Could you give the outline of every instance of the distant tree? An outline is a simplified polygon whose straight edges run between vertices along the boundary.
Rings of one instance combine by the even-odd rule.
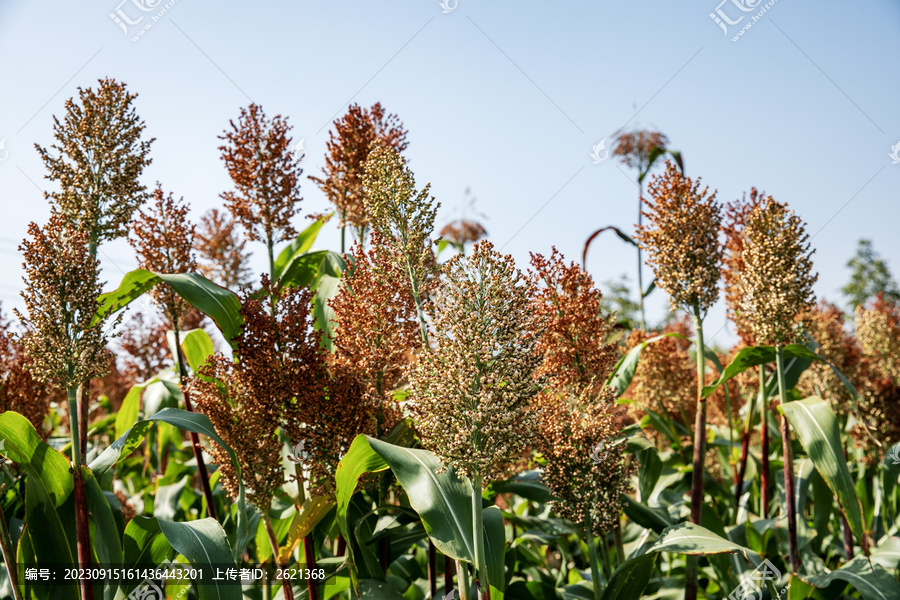
[[[880,293],[896,298],[900,295],[900,291],[890,272],[887,264],[874,249],[871,240],[860,239],[855,256],[848,261],[846,265],[851,271],[850,281],[842,288],[842,292],[847,298],[853,308],[863,304],[869,299]]]

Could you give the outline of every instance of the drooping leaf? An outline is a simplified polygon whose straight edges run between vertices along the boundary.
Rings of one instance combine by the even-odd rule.
[[[861,502],[857,493],[845,459],[837,420],[828,403],[817,397],[811,397],[804,400],[789,402],[778,407],[779,411],[786,416],[807,454],[833,493],[837,495],[841,511],[844,513],[857,540],[862,540],[865,533]]]
[[[281,251],[275,261],[273,274],[271,274],[273,281],[279,281],[292,259],[299,254],[307,253],[312,247],[323,225],[328,222],[334,213],[323,216],[311,224],[304,230],[287,246]]]
[[[142,269],[137,269],[126,274],[116,290],[102,295],[98,299],[100,304],[95,317],[95,322],[120,310],[158,284],[165,282],[185,301],[211,318],[227,340],[231,341],[240,334],[243,321],[240,312],[240,302],[237,295],[196,273],[168,274],[158,274]]]
[[[182,352],[188,365],[193,373],[197,373],[199,368],[209,357],[215,353],[214,344],[208,333],[202,329],[197,328],[184,333],[181,337],[181,342]]]
[[[174,522],[157,519],[160,530],[172,547],[195,567],[207,567],[206,572],[211,572],[208,565],[236,564],[231,552],[225,532],[216,520],[209,518],[186,522]],[[201,600],[242,600],[241,586],[224,584],[209,577],[206,582],[196,585]]]
[[[241,477],[241,466],[234,451],[216,432],[212,424],[205,415],[173,408],[167,408],[136,424],[129,431],[118,438],[89,465],[97,477],[101,477],[106,471],[120,460],[126,457],[141,443],[153,422],[160,421],[186,431],[203,434],[222,447],[228,453],[236,472],[236,477],[239,487],[237,506],[236,533],[233,550],[236,560],[242,553],[249,537],[245,493]]]
[[[865,556],[858,556],[835,570],[827,574],[810,576],[803,574],[793,574],[791,582],[793,592],[795,578],[817,588],[826,588],[836,581],[845,582],[857,590],[865,600],[892,600],[900,598],[900,583],[883,567],[876,563],[870,564]]]

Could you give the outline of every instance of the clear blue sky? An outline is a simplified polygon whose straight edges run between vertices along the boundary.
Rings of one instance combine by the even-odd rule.
[[[21,304],[18,245],[30,220],[45,221],[49,210],[38,189],[48,185],[33,143],[51,144],[52,115],[62,115],[64,100],[105,75],[126,82],[155,142],[144,182],[156,181],[191,203],[195,216],[219,203],[218,195],[231,185],[219,159],[217,136],[242,107],[255,100],[270,114],[286,114],[308,150],[306,174],[320,171],[329,122],[353,101],[368,105],[378,100],[400,115],[410,132],[408,156],[421,186],[428,182],[442,206],[439,222],[449,221],[470,186],[492,240],[526,266],[529,251],[549,252],[551,244],[578,261],[585,238],[598,226],[615,224],[631,232],[637,211],[633,176],[611,160],[593,165],[591,147],[625,125],[658,128],[684,153],[688,175],[699,176],[727,202],[754,185],[788,203],[808,222],[820,277],[817,294],[836,301],[848,273],[844,265],[860,237],[870,238],[896,274],[900,269],[900,237],[897,233],[900,164],[890,164],[889,151],[900,139],[900,85],[896,64],[900,3],[884,0],[861,3],[776,1],[736,43],[730,37],[766,3],[743,0],[756,9],[742,13],[731,0],[718,7],[730,20],[746,15],[726,36],[710,17],[717,2],[480,2],[461,0],[446,15],[437,1],[209,3],[177,0],[136,43],[130,39],[149,17],[125,34],[108,15],[118,8],[131,19],[161,11],[141,12],[131,0],[80,2],[0,0],[0,136],[9,155],[0,150],[0,297],[5,309]],[[634,251],[611,236],[594,244],[587,266],[598,282],[634,272]],[[118,241],[104,247],[104,276],[111,286],[136,265],[129,246]],[[311,182],[305,183],[305,211],[326,211],[326,200]],[[650,301],[650,321],[662,318],[667,302],[660,291]],[[720,306],[709,314],[710,336],[725,322]],[[337,249],[338,235],[334,228],[322,234],[320,246]],[[262,269],[262,246],[255,248],[255,266]],[[724,330],[713,342],[733,339]]]

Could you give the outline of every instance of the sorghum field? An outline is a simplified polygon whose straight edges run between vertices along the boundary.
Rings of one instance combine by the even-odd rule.
[[[650,130],[622,131],[608,151],[637,178],[636,229],[601,227],[585,244],[584,257],[535,254],[522,266],[487,241],[482,223],[461,218],[437,228],[437,202],[409,167],[405,124],[382,105],[353,105],[333,122],[322,171],[304,175],[289,122],[251,103],[222,128],[219,151],[233,187],[221,192],[221,206],[192,223],[187,204],[161,186],[141,183],[153,140],[133,104],[136,93],[117,80],[103,78],[55,109],[52,146],[37,147],[54,190],[45,194],[52,216],[21,231],[24,308],[0,319],[0,452],[2,456],[0,597],[15,599],[301,599],[621,600],[643,598],[900,600],[900,412],[900,309],[895,284],[859,276],[881,263],[864,244],[848,292],[855,300],[852,315],[813,295],[817,272],[806,222],[784,202],[753,188],[740,200],[725,202],[688,171],[664,134]],[[644,264],[637,302],[597,285],[582,267],[592,241],[608,230],[616,232]],[[141,267],[114,281],[101,280],[97,250],[126,237]],[[740,341],[730,349],[705,342],[704,317],[722,296]],[[667,293],[673,313],[656,329],[645,324],[644,297]],[[300,184],[319,186],[332,204],[328,214],[307,214],[301,201]],[[341,230],[341,248],[315,249],[318,232],[327,222]],[[256,279],[246,261],[251,249],[268,257],[266,272]]]

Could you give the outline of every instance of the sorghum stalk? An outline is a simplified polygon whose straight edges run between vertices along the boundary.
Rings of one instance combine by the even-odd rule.
[[[81,466],[82,460],[78,414],[77,387],[67,387],[67,393],[70,423],[69,425],[72,450],[72,469],[74,481],[76,548],[79,568],[90,569],[92,561],[87,505]],[[90,579],[79,579],[82,600],[93,600],[93,589]],[[70,371],[74,369],[70,365]]]
[[[600,578],[599,561],[597,553],[596,544],[593,536],[591,519],[589,511],[585,511],[584,517],[585,529],[585,539],[588,549],[591,572],[592,580],[592,585],[594,596],[594,600],[600,600],[601,595],[600,584]]]
[[[0,548],[7,571],[9,581],[13,594],[15,600],[23,600],[22,593],[18,581],[18,571],[12,549],[10,536],[4,513],[0,508]]]
[[[490,595],[490,588],[488,576],[485,549],[485,543],[483,529],[483,518],[482,495],[483,477],[479,476],[474,476],[472,482],[473,536],[476,566],[475,566],[481,585],[484,590],[487,597]]]
[[[463,561],[456,560],[456,564],[458,583],[460,594],[460,600],[470,600],[470,584],[467,564]]]
[[[748,410],[744,425],[742,437],[742,447],[741,449],[739,475],[736,482],[736,495],[735,502],[736,510],[735,517],[737,520],[737,515],[740,509],[740,499],[742,495],[743,484],[746,473],[746,468],[749,450],[749,443],[752,424],[752,416],[755,409],[755,405],[756,395],[751,395],[748,406]],[[760,404],[764,406],[763,398],[764,388],[761,382],[759,392]],[[762,382],[764,375],[764,365],[759,365],[760,379]]]
[[[798,572],[800,568],[799,551],[797,535],[795,485],[791,439],[789,423],[786,416],[782,414],[781,427],[784,468],[784,477],[786,508],[788,523],[789,549],[791,566],[794,572]],[[783,407],[788,402],[784,373],[784,365],[783,350],[781,346],[776,346],[776,364],[780,401]]]
[[[703,390],[705,379],[705,350],[702,325],[702,320],[699,304],[695,304],[693,314],[696,341],[697,363],[697,401],[691,485],[691,510],[690,519],[692,523],[700,524],[703,504],[703,488],[706,427],[706,403],[703,394]],[[692,555],[687,557],[687,569],[686,598],[695,598],[697,593],[696,583],[698,564],[698,558]]]
[[[279,546],[276,535],[269,516],[265,510],[262,515],[262,518],[273,555],[273,563],[279,571],[282,567],[279,558]],[[293,592],[290,578],[282,578],[281,581],[283,589],[285,600],[294,600]]]

